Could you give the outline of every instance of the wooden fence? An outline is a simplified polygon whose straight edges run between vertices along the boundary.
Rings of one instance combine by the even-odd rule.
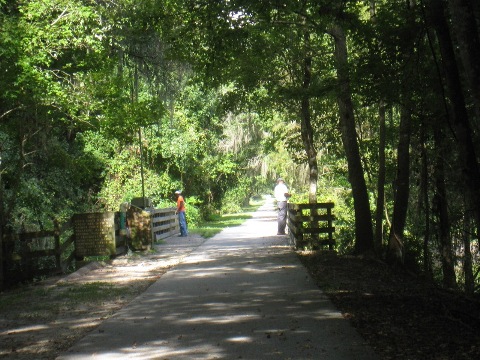
[[[297,248],[308,247],[308,248],[317,249],[323,246],[328,246],[331,251],[335,243],[333,236],[335,229],[333,225],[335,217],[332,213],[334,203],[295,204],[289,202],[288,206],[287,225],[288,225],[291,244]]]
[[[83,263],[82,259],[76,258],[75,249],[75,238],[74,227],[71,220],[60,226],[55,222],[53,230],[28,232],[3,236],[3,262],[0,266],[3,266],[4,284],[7,286],[41,277],[64,273],[74,269],[79,263]],[[175,208],[168,208],[164,209],[155,209],[150,212],[151,240],[156,241],[169,237],[179,231],[178,219],[175,213]],[[115,239],[116,255],[125,253],[132,240],[120,235],[120,228],[116,221],[115,228]]]
[[[60,227],[56,221],[52,230],[29,232],[4,236],[3,240],[4,252],[4,264],[0,264],[0,266],[4,266],[4,279],[7,286],[38,277],[46,276],[63,273],[72,265],[74,258],[74,237],[69,222]]]

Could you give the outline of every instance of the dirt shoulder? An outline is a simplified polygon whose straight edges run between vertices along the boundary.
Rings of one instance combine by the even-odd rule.
[[[205,240],[196,234],[185,238],[172,237],[157,244],[154,252],[132,254],[128,256],[122,256],[106,263],[92,263],[67,276],[51,278],[31,285],[19,287],[0,293],[0,359],[7,358],[12,360],[35,359],[54,359],[86,334],[142,293],[168,270],[180,262]]]
[[[472,359],[480,359],[480,299],[467,299],[459,293],[438,289],[419,277],[399,270],[394,271],[382,262],[320,252],[299,254],[300,258],[321,289],[326,293],[336,306],[383,359],[433,359],[437,360]]]
[[[402,272],[395,272],[380,262],[351,257],[338,256],[327,252],[299,253],[299,257],[319,286],[330,298],[336,306],[383,359],[428,359],[443,360],[480,358],[480,302],[476,299],[468,299],[456,293],[439,290],[418,278]],[[171,268],[206,240],[194,235],[187,238],[171,238],[156,247],[156,252],[121,257],[107,263],[94,263],[68,276],[49,279],[32,285],[20,287],[0,294],[0,359],[6,358],[14,360],[35,359],[54,359],[86,334],[127,304]]]

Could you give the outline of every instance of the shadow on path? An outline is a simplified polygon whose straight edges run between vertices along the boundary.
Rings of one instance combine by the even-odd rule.
[[[241,226],[224,229],[221,233],[205,242],[184,259],[182,263],[165,274],[145,292],[58,358],[63,360],[89,359],[256,359],[376,359],[375,355],[364,343],[362,339],[316,286],[288,244],[285,236],[276,236],[276,217],[271,199]]]

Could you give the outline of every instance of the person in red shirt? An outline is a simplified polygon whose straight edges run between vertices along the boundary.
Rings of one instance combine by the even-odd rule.
[[[178,190],[174,192],[177,200],[177,204],[176,213],[178,215],[180,230],[180,237],[184,237],[188,236],[188,232],[186,220],[186,215],[185,210],[186,212],[185,202],[180,190]]]

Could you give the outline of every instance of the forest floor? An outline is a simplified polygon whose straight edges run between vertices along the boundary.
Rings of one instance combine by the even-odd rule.
[[[449,291],[440,290],[411,275],[391,269],[380,262],[322,252],[298,254],[301,260],[321,288],[382,359],[400,359],[404,360],[423,359],[447,360],[456,359],[480,359],[480,302]],[[199,237],[189,237],[182,248],[168,252],[147,253],[140,256],[122,257],[107,263],[94,263],[66,277],[50,279],[0,293],[0,359],[5,358],[13,360],[36,359],[53,359],[90,331],[131,301],[205,240]]]
[[[300,253],[300,259],[320,287],[375,351],[383,359],[421,360],[425,359],[444,360],[471,359],[480,359],[480,298],[469,299],[458,292],[443,290],[415,275],[400,269],[394,270],[380,261],[348,256],[340,256],[328,252]]]

